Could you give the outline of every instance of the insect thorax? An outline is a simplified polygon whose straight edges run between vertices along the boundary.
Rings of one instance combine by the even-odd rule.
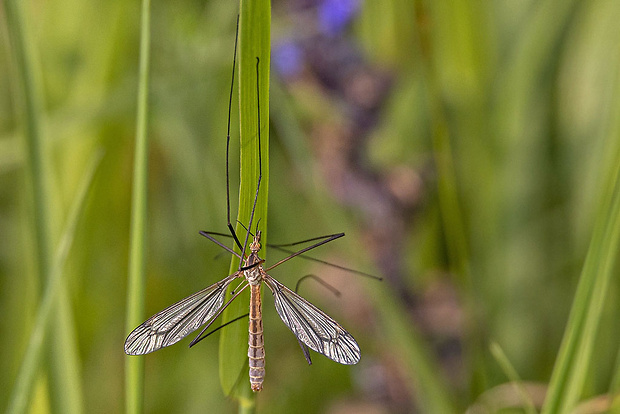
[[[244,271],[244,276],[250,285],[255,285],[260,284],[262,279],[261,272],[261,267],[260,263]],[[257,254],[252,253],[246,261],[245,267],[251,266],[261,261]]]

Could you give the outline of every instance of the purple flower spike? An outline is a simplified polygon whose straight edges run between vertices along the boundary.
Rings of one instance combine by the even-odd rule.
[[[319,27],[322,32],[327,35],[335,35],[342,31],[359,10],[361,1],[359,0],[323,0],[318,8],[318,13]]]
[[[303,61],[303,53],[298,44],[291,40],[287,40],[275,46],[272,52],[272,60],[275,70],[282,76],[286,78],[291,78],[297,76],[302,69]]]

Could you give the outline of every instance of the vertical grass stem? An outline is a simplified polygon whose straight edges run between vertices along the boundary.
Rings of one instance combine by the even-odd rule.
[[[126,331],[128,332],[143,321],[144,313],[146,231],[147,195],[148,151],[147,121],[148,101],[150,32],[150,0],[142,0],[141,23],[139,77],[137,104],[137,117],[131,213],[130,248],[127,302]],[[144,361],[142,357],[126,357],[125,387],[126,413],[141,413],[143,409],[144,379]]]

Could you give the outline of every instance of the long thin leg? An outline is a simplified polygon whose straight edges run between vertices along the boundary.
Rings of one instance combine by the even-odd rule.
[[[300,339],[300,338],[296,336],[296,338],[304,356],[307,361],[309,365],[312,365],[311,355],[310,355],[308,346],[303,343]],[[299,284],[299,280],[295,288],[295,293],[298,293]],[[303,276],[301,280],[305,278],[307,276]]]
[[[335,235],[333,234],[329,234],[308,239],[291,243],[279,244],[272,244],[268,243],[267,246],[272,247],[278,249],[282,251],[289,251],[283,248],[307,243],[313,241],[326,239]],[[226,233],[211,231],[201,231],[207,233],[211,235],[215,235],[229,238],[232,237],[230,234]],[[246,232],[248,229],[242,222],[238,221],[237,222]],[[251,231],[250,236],[254,235]]]
[[[380,281],[384,278],[375,275],[325,261],[317,258],[303,254],[298,256],[303,259],[319,263],[365,277]],[[317,240],[322,240],[335,236],[333,235],[325,235],[291,243],[281,244],[266,244],[267,247],[276,249],[285,253],[291,254],[295,253],[294,251],[284,248],[284,246],[293,246]],[[218,232],[204,231],[199,234],[207,233],[211,235],[215,235],[225,237],[232,237],[230,234]],[[232,251],[227,247],[216,241],[215,242],[220,246],[230,252],[238,256],[238,253]],[[247,228],[241,223],[240,224],[247,232]],[[209,237],[210,241],[214,239]],[[250,235],[254,235],[251,232]]]
[[[299,279],[297,283],[294,291],[298,294],[299,287],[302,281],[308,278],[312,278],[321,284],[335,295],[339,297],[342,293],[332,286],[315,275],[309,274]],[[303,343],[298,337],[296,337],[303,353],[309,365],[313,364],[310,355],[308,346]]]
[[[236,298],[246,289],[249,284],[247,284],[233,295],[218,311],[211,319],[210,321],[192,341],[189,346],[191,349],[196,343],[205,338],[200,338],[203,334],[214,322],[221,314],[230,304]]]
[[[344,233],[336,233],[338,234],[329,235],[323,240],[310,246],[300,250],[279,261],[265,270],[266,272],[289,260],[294,257],[298,256],[306,252],[322,245],[330,242],[344,236]]]
[[[337,234],[343,234],[345,233],[336,233],[336,234],[332,234],[320,236],[315,237],[303,240],[290,243],[276,244],[269,244],[270,247],[278,248],[289,247],[307,243],[313,241],[326,239],[331,237]]]
[[[383,278],[372,274],[353,269],[322,260],[317,258],[305,255],[298,256],[303,259],[323,264],[348,272],[379,281],[383,281]],[[283,248],[278,245],[268,245],[267,246],[275,249],[293,255],[294,251]]]
[[[300,293],[298,292],[301,282],[309,278],[313,279],[324,287],[332,292],[335,296],[339,297],[341,296],[341,292],[333,286],[323,280],[317,276],[313,274],[309,274],[302,277],[297,281],[295,289],[295,293]]]
[[[226,178],[227,200],[227,226],[237,246],[242,250],[242,247],[234,229],[231,223],[230,214],[230,188],[229,165],[230,132],[231,122],[231,116],[232,100],[234,85],[234,78],[236,63],[236,58],[239,27],[239,16],[237,16],[237,21],[235,43],[234,49],[233,64],[231,82],[230,94],[229,98],[228,117],[227,143],[226,146]]]
[[[213,237],[211,236],[214,235],[226,236],[230,237],[228,234],[218,233],[219,232],[203,231],[199,231],[199,233],[227,251],[241,259],[241,255],[219,241]]]
[[[261,181],[262,177],[262,167],[261,144],[261,135],[260,112],[260,99],[259,76],[259,63],[260,61],[258,57],[256,57],[257,61],[256,65],[257,83],[257,101],[258,123],[258,144],[259,174],[256,192],[247,229],[244,244],[242,250],[242,257],[245,257],[245,253],[252,224],[260,188]],[[241,269],[242,263],[240,262],[239,266],[239,270]]]
[[[249,316],[249,312],[245,314],[240,316],[225,323],[221,325],[209,332],[205,334],[201,337],[196,339],[196,340],[193,345],[195,345],[212,334],[225,327],[241,319],[245,318]]]
[[[227,251],[241,259],[241,255],[211,236],[213,235],[217,235],[225,237],[232,237],[229,235],[224,233],[208,231],[199,231],[199,233]],[[247,266],[241,266],[237,271],[244,271],[255,267],[264,263],[263,258],[257,262],[251,265]]]
[[[324,264],[339,269],[366,277],[381,281],[383,278],[364,272],[352,269],[315,258],[305,255],[299,256],[304,259]],[[291,243],[283,244],[267,244],[267,246],[286,253],[293,254],[294,252],[283,247],[295,246],[300,244],[304,244],[312,241],[319,240],[327,239],[340,234],[344,235],[344,233],[339,233],[337,234],[315,237],[304,240]]]

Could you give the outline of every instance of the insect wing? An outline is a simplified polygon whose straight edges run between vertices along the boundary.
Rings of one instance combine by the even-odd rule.
[[[265,275],[264,281],[272,291],[277,312],[284,323],[295,334],[297,338],[311,349],[339,363],[349,365],[359,362],[361,354],[360,349],[353,336],[334,320],[315,306],[270,276]]]
[[[125,353],[129,355],[140,355],[149,353],[176,343],[197,329],[212,318],[223,305],[226,289],[231,282],[235,279],[235,275],[231,275],[223,280],[200,291],[174,304],[154,315],[132,331],[128,336],[125,342]]]

